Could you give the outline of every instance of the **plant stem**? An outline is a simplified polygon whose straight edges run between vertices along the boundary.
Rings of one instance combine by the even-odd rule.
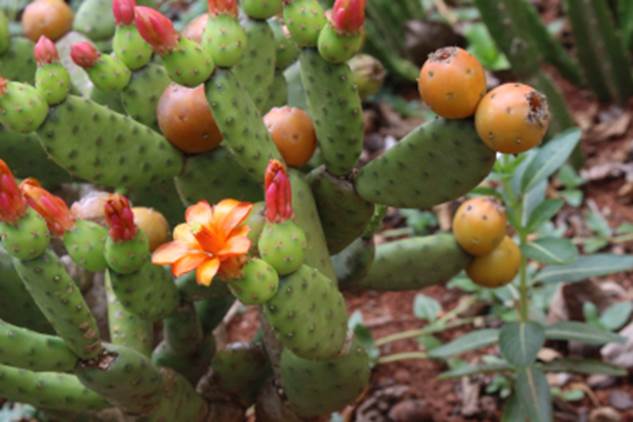
[[[422,359],[427,359],[426,353],[418,351],[419,352],[408,352],[398,353],[386,356],[379,358],[377,363],[380,364],[388,363],[405,360]]]
[[[519,316],[521,321],[524,322],[528,321],[529,313],[529,295],[528,288],[526,267],[527,265],[527,261],[526,257],[522,253],[519,271],[520,275],[519,298],[520,301],[519,306]],[[527,237],[525,233],[520,233],[520,247],[522,250],[526,242],[526,237]]]
[[[397,341],[404,340],[421,336],[432,334],[472,323],[480,317],[471,317],[469,318],[461,319],[449,322],[445,325],[441,325],[433,324],[420,329],[414,329],[396,333],[380,338],[375,341],[375,345],[378,347]]]

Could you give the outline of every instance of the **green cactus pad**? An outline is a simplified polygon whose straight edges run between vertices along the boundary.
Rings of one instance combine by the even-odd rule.
[[[264,315],[272,327],[278,340],[287,348],[291,350],[296,354],[307,359],[330,359],[337,355],[342,349],[347,330],[347,314],[344,300],[333,281],[315,269],[304,265],[297,271],[281,280],[278,292],[264,307]]]
[[[275,18],[268,21],[273,33],[275,39],[276,57],[275,65],[277,70],[284,70],[297,60],[299,56],[300,50],[290,36],[285,32],[279,19]]]
[[[108,108],[113,111],[123,114],[125,113],[121,100],[121,93],[114,91],[104,91],[93,85],[90,91],[89,98],[93,101]]]
[[[0,57],[9,49],[11,41],[10,36],[9,21],[4,13],[0,10]]]
[[[264,21],[256,21],[245,17],[241,22],[242,26],[245,30],[247,35],[247,45],[240,61],[234,66],[233,70],[244,90],[249,93],[259,111],[263,113],[269,100],[270,90],[273,83],[275,72],[276,51],[275,46],[274,35],[269,25]]]
[[[209,286],[197,284],[196,279],[195,271],[191,271],[175,279],[174,282],[179,292],[186,300],[194,302],[201,301],[208,299],[222,298],[226,296],[231,296],[225,283],[213,283]]]
[[[176,187],[183,202],[187,204],[193,204],[201,200],[206,200],[212,204],[229,197],[237,200],[254,202],[262,199],[262,189],[241,166],[237,163],[235,155],[225,147],[221,146],[211,151],[206,153],[188,157],[185,162],[184,170],[175,180]]]
[[[76,368],[75,373],[82,384],[101,395],[114,404],[130,413],[147,414],[157,406],[161,398],[162,377],[160,371],[148,358],[133,350],[122,346],[105,344],[105,351],[97,360],[83,361]]]
[[[0,365],[0,389],[4,398],[11,401],[30,404],[44,409],[68,411],[94,411],[103,409],[111,406],[104,398],[82,385],[75,376],[53,372],[35,372],[3,365]]]
[[[361,49],[363,41],[363,36],[361,33],[351,34],[339,34],[329,23],[323,27],[320,33],[318,41],[318,49],[321,56],[327,61],[331,63],[343,63],[351,58]]]
[[[153,322],[142,319],[130,312],[124,307],[116,296],[113,290],[110,278],[110,274],[106,271],[105,275],[104,286],[106,291],[108,322],[111,343],[117,345],[125,346],[147,356],[151,354],[153,343]]]
[[[265,352],[262,347],[256,344],[234,343],[228,345],[225,349],[217,351],[212,361],[213,379],[221,390],[235,398],[242,406],[247,407],[254,403],[258,392],[263,383],[272,372]]]
[[[34,132],[42,123],[46,118],[48,111],[48,106],[46,102],[40,95],[36,88],[30,85],[18,82],[9,82],[5,92],[0,97],[0,123],[13,132],[24,133]]]
[[[411,238],[382,244],[377,247],[374,262],[365,278],[357,282],[345,285],[345,289],[356,290],[368,290],[391,291],[416,290],[447,281],[456,275],[467,266],[471,258],[460,248],[452,235],[448,234],[441,234],[432,236]]]
[[[0,296],[0,319],[12,324],[42,333],[50,334],[54,332],[50,324],[35,303],[22,282],[19,276],[13,267],[11,258],[0,246],[0,278],[2,285],[2,293]]]
[[[126,113],[136,121],[158,131],[157,106],[162,94],[170,82],[169,77],[163,66],[155,64],[148,64],[148,65],[134,72],[129,83],[121,93],[121,102]]]
[[[65,344],[61,338],[49,335],[37,333],[28,329],[15,326],[0,320],[0,363],[39,372],[46,371],[71,372],[77,363],[77,358],[74,354]]]
[[[46,250],[50,241],[50,235],[45,220],[31,208],[27,208],[26,213],[14,224],[0,222],[0,239],[5,250],[12,256],[21,260],[29,260],[34,259],[42,255]]]
[[[345,290],[349,286],[355,285],[365,278],[369,271],[373,263],[375,256],[375,246],[372,239],[358,238],[344,249],[340,252],[332,257],[333,263],[341,290]]]
[[[86,359],[97,357],[101,350],[100,340],[96,321],[81,294],[78,287],[65,270],[64,266],[55,253],[49,250],[37,259],[26,261],[13,260],[16,270],[35,302],[49,321],[59,336],[64,340],[66,344],[78,357]]]
[[[330,258],[330,254],[327,248],[324,232],[318,213],[313,195],[310,188],[303,175],[298,171],[290,169],[289,173],[291,180],[294,216],[293,220],[303,231],[306,237],[307,243],[307,248],[305,254],[305,264],[317,269],[332,280],[336,280],[335,273]]]
[[[115,34],[115,22],[112,10],[112,0],[86,0],[81,2],[80,6],[74,18],[73,25],[74,30],[84,34],[89,38],[94,41],[108,40]]]
[[[161,373],[163,378],[163,386],[162,399],[157,408],[149,415],[148,420],[153,421],[204,421],[209,419],[209,409],[207,403],[201,396],[197,394],[194,387],[195,383],[188,383],[186,379],[179,373],[168,369],[161,369]]]
[[[208,333],[212,332],[223,319],[226,313],[235,301],[234,297],[228,292],[228,288],[225,287],[227,291],[225,295],[196,302],[195,304],[196,308],[196,312],[202,324],[203,332]],[[218,285],[225,286],[225,283],[213,283]]]
[[[73,261],[82,268],[92,272],[101,272],[106,268],[105,251],[105,246],[107,234],[107,230],[102,226],[93,222],[85,220],[78,220],[72,229],[68,230],[64,235],[63,239],[65,247]]]
[[[161,267],[155,266],[148,261],[139,271],[125,275],[110,271],[110,277],[115,294],[125,308],[130,312],[146,320],[155,321],[166,317],[172,313],[178,304],[178,291],[169,273]]]
[[[145,42],[134,25],[121,25],[116,27],[115,34],[112,43],[113,53],[131,70],[137,70],[148,64],[151,59],[153,52],[151,46]]]
[[[121,91],[126,87],[130,80],[131,76],[131,72],[119,58],[111,55],[102,54],[93,66],[85,69],[94,85],[98,88],[104,91]]]
[[[353,402],[369,385],[370,371],[370,365],[369,358],[365,350],[358,342],[354,341],[345,353],[330,360],[318,361],[310,361],[297,356],[287,349],[282,352],[281,361],[281,382],[291,407],[302,417],[314,417],[338,410]]]
[[[193,88],[206,81],[212,75],[214,68],[214,62],[205,50],[197,43],[185,38],[180,38],[177,47],[168,53],[162,56],[163,63],[171,79],[178,84]]]
[[[265,218],[264,214],[265,208],[265,204],[263,201],[254,204],[252,209],[244,224],[249,227],[249,231],[248,236],[251,242],[251,246],[250,255],[256,254],[258,242],[264,227],[265,223]]]
[[[217,66],[224,67],[232,67],[238,63],[247,47],[248,41],[245,31],[234,17],[227,15],[221,15],[213,17],[210,16],[202,36],[201,45],[213,59]]]
[[[273,82],[270,88],[269,96],[267,104],[264,108],[265,111],[269,111],[274,107],[282,107],[288,103],[288,86],[285,78],[283,72],[277,71],[274,78]]]
[[[196,385],[202,374],[204,374],[208,369],[215,351],[215,343],[212,335],[206,337],[197,345],[197,349],[192,353],[188,354],[179,354],[170,349],[166,342],[162,341],[154,350],[152,354],[152,361],[154,364],[164,368],[169,368],[176,371],[187,379],[192,385]]]
[[[124,241],[116,241],[108,236],[106,240],[104,257],[109,268],[120,274],[129,274],[137,271],[149,261],[149,245],[148,240],[143,231],[138,230],[136,235],[133,239]]]
[[[272,140],[253,101],[247,94],[234,73],[225,69],[218,69],[206,84],[206,95],[217,124],[224,137],[223,144],[232,151],[236,160],[256,182],[263,183],[266,168],[271,159],[283,161],[279,152]]]
[[[341,251],[363,233],[374,213],[374,205],[360,197],[355,191],[352,183],[345,179],[335,177],[328,173],[323,166],[312,171],[308,177],[323,227],[329,251],[332,255]]]
[[[236,298],[246,305],[251,305],[262,304],[268,301],[277,291],[279,283],[279,277],[274,268],[261,259],[253,258],[244,267],[242,271],[242,276],[238,279],[228,281],[229,288]]]
[[[110,110],[92,101],[71,95],[61,104],[52,108],[46,121],[40,128],[38,132],[42,144],[52,158],[71,173],[81,178],[106,186],[134,186],[145,185],[174,176],[181,170],[183,163],[182,154],[173,148],[168,141],[157,133],[127,117]]]
[[[280,223],[267,223],[264,228],[258,242],[258,249],[261,257],[281,275],[287,275],[297,270],[302,266],[306,254],[307,244],[306,235],[298,225],[291,221],[287,221]]]
[[[317,0],[293,0],[284,6],[284,20],[292,37],[300,47],[313,47],[317,45],[319,35],[321,30],[326,23],[326,18],[323,9]]]
[[[194,306],[191,302],[182,302],[174,311],[171,315],[164,320],[163,328],[164,340],[169,349],[179,355],[189,355],[196,351],[203,339],[203,334],[201,325],[197,317]]]
[[[34,44],[29,40],[22,37],[11,37],[9,48],[4,53],[0,54],[0,75],[7,79],[22,82],[33,83],[36,71],[36,64],[33,55]]]
[[[243,0],[239,3],[242,9],[251,18],[264,20],[276,15],[282,11],[282,0]]]
[[[309,112],[314,122],[321,153],[327,168],[334,175],[345,175],[353,168],[361,154],[364,136],[364,127],[361,101],[349,67],[346,63],[340,64],[331,64],[322,59],[316,50],[303,50],[300,56],[301,76],[309,107]]]
[[[446,120],[438,118],[430,122],[419,126],[383,155],[362,168],[356,180],[356,188],[359,194],[368,201],[396,207],[425,209],[457,198],[474,188],[490,173],[495,161],[495,152],[487,148],[479,138],[471,120]]]
[[[59,63],[51,63],[38,67],[35,77],[35,81],[36,87],[39,92],[44,98],[49,105],[54,105],[60,103],[66,98],[70,89],[70,76],[65,68]]]

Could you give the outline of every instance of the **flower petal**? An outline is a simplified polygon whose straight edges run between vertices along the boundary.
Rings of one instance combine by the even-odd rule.
[[[199,202],[187,208],[185,214],[185,218],[187,223],[191,225],[196,224],[202,225],[206,225],[210,224],[213,216],[213,212],[211,207],[208,202],[204,201],[199,201]]]
[[[250,227],[246,225],[241,225],[232,230],[229,236],[230,238],[235,237],[246,236],[248,235],[250,231]]]
[[[207,255],[203,253],[196,252],[194,253],[190,253],[184,256],[175,262],[172,266],[172,274],[177,277],[189,272],[201,265],[204,261],[208,259]]]
[[[209,286],[212,282],[219,269],[220,265],[220,261],[216,257],[208,260],[198,267],[196,271],[196,280],[199,285]]]
[[[190,252],[190,247],[185,243],[178,240],[163,244],[154,251],[152,255],[152,263],[156,265],[168,265],[172,264],[177,261]]]
[[[213,212],[212,225],[217,227],[221,227],[226,217],[232,212],[234,208],[240,204],[240,202],[234,199],[224,199],[218,203],[213,206]]]
[[[175,239],[191,245],[196,245],[198,243],[193,234],[191,226],[185,223],[183,223],[176,226],[173,231],[173,238]]]
[[[251,246],[251,242],[248,237],[240,236],[235,236],[237,237],[232,237],[226,242],[224,246],[217,254],[220,257],[227,257],[247,254]]]
[[[215,255],[219,251],[224,248],[225,244],[225,237],[219,232],[215,226],[200,226],[198,230],[194,235],[196,240],[203,250],[204,250]]]
[[[252,203],[245,202],[241,202],[236,206],[233,209],[224,219],[222,223],[222,229],[227,235],[237,227],[244,222],[250,213],[253,207]]]

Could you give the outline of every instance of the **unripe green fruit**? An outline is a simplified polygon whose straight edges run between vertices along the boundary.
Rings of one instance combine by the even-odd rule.
[[[14,224],[0,222],[0,238],[7,253],[16,258],[23,261],[34,259],[43,254],[49,245],[50,237],[48,228],[44,219],[29,207],[22,218]]]
[[[150,60],[152,56],[152,49],[150,45],[145,42],[134,25],[122,25],[117,27],[112,43],[112,47],[115,54],[129,69],[136,70],[146,65]]]
[[[251,305],[262,304],[268,301],[277,291],[279,283],[279,277],[274,268],[263,260],[255,258],[249,261],[243,268],[241,278],[229,281],[228,285],[231,291],[238,300],[246,305]]]
[[[146,236],[140,229],[134,238],[128,241],[115,241],[108,236],[105,249],[105,258],[109,268],[120,274],[129,274],[138,271],[148,259],[149,253],[149,244]]]
[[[208,54],[210,54],[216,64],[221,67],[231,67],[238,63],[247,45],[247,37],[245,32],[239,23],[233,17],[226,15],[221,15],[214,17],[210,17],[202,37],[202,45]]]
[[[364,100],[373,95],[377,94],[380,90],[384,82],[386,76],[386,72],[382,63],[377,59],[367,54],[358,54],[348,61],[352,74],[352,79],[358,89],[360,97]]]
[[[348,60],[358,52],[362,46],[363,39],[361,33],[351,34],[339,34],[329,23],[321,30],[318,41],[318,49],[320,54],[326,61],[337,64],[342,63]]]
[[[9,82],[4,93],[0,95],[0,124],[3,125],[11,131],[21,133],[28,133],[36,130],[42,123],[45,119],[48,113],[48,105],[37,89],[32,86],[23,83],[15,82]]]
[[[256,19],[267,19],[279,13],[282,9],[282,0],[243,0],[239,3],[244,12],[250,17]]]
[[[265,226],[258,243],[258,248],[261,258],[273,267],[279,275],[286,275],[294,272],[302,266],[305,256],[305,251],[307,247],[307,241],[303,230],[292,221],[287,221],[277,224],[267,223]]]
[[[98,272],[103,271],[106,267],[104,252],[106,241],[107,231],[103,226],[87,220],[80,220],[76,222],[74,227],[66,232],[63,238],[66,249],[74,262],[81,267],[92,272]]]
[[[121,60],[116,57],[108,55],[101,55],[94,65],[86,69],[86,70],[95,86],[104,91],[119,91],[126,87],[130,80],[131,76],[131,72]]]
[[[54,105],[60,103],[65,100],[70,89],[70,75],[63,65],[59,63],[52,63],[38,67],[35,77],[35,82],[36,88],[49,105]]]
[[[214,61],[209,55],[198,43],[184,38],[180,38],[177,47],[168,53],[162,56],[163,62],[171,79],[178,84],[193,88],[207,80],[213,72],[214,68]]]
[[[297,44],[301,47],[313,47],[317,45],[320,31],[326,23],[325,15],[322,7],[317,0],[295,0],[284,7],[284,19],[290,33]]]

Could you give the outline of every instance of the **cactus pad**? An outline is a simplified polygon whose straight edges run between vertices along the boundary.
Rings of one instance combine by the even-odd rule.
[[[155,130],[158,130],[158,122],[156,109],[161,96],[170,82],[169,76],[162,66],[155,64],[150,64],[137,71],[133,72],[130,82],[121,93],[121,102],[126,113],[135,120]]]
[[[302,47],[307,47],[316,46],[320,31],[326,23],[325,15],[322,7],[317,0],[293,0],[284,6],[284,19],[290,33],[296,44]]]
[[[240,60],[247,46],[248,40],[244,30],[233,16],[226,15],[218,15],[208,19],[207,25],[203,33],[202,38],[201,45],[212,58],[217,65],[221,67],[230,67],[236,65]]]
[[[73,228],[69,230],[65,233],[63,238],[66,249],[73,260],[76,264],[85,269],[92,272],[98,272],[103,271],[106,267],[106,261],[104,256],[107,231],[104,227],[90,221],[82,220],[78,220]]]
[[[38,257],[46,251],[50,241],[50,235],[45,220],[31,208],[27,208],[27,210],[23,217],[14,224],[0,222],[0,239],[5,250],[12,256],[21,260],[30,260]]]
[[[320,33],[318,41],[318,49],[321,56],[327,61],[331,63],[343,63],[350,59],[359,51],[362,46],[364,36],[360,33],[352,34],[339,34],[329,23],[323,27]]]
[[[375,246],[373,240],[362,237],[355,240],[343,250],[332,257],[333,264],[335,269],[340,289],[345,290],[348,286],[352,286],[358,283],[366,277],[373,263],[375,256]]]
[[[57,104],[63,101],[66,97],[70,89],[70,77],[66,69],[60,63],[52,63],[38,67],[35,77],[36,88],[45,99],[48,104],[51,105]]]
[[[45,100],[33,86],[17,82],[9,82],[4,93],[0,95],[0,123],[12,131],[20,133],[28,133],[36,130],[42,123],[47,116],[48,106]]]
[[[28,39],[20,37],[12,37],[10,41],[9,49],[0,55],[0,75],[10,80],[29,83],[33,82],[36,71],[36,66],[33,54],[33,43]]]
[[[275,269],[279,275],[287,275],[298,270],[303,264],[307,247],[306,235],[298,225],[291,221],[279,223],[266,223],[258,241],[258,248],[261,258]]]
[[[130,240],[118,241],[114,241],[111,237],[107,237],[105,247],[105,252],[104,256],[109,268],[120,274],[129,274],[137,271],[149,260],[149,245],[147,237],[143,231],[139,230],[134,238]]]
[[[152,49],[150,45],[145,42],[134,25],[121,25],[116,28],[115,34],[112,40],[112,46],[114,53],[129,69],[134,70],[140,69],[148,63],[152,56]]]
[[[279,277],[274,268],[262,260],[256,258],[249,261],[243,268],[241,277],[235,280],[229,280],[228,285],[230,290],[243,304],[248,305],[262,304],[268,301],[277,291],[279,283]]]
[[[250,17],[256,19],[260,19],[264,20],[276,15],[282,11],[282,0],[242,0],[241,4],[240,4],[245,13]]]

